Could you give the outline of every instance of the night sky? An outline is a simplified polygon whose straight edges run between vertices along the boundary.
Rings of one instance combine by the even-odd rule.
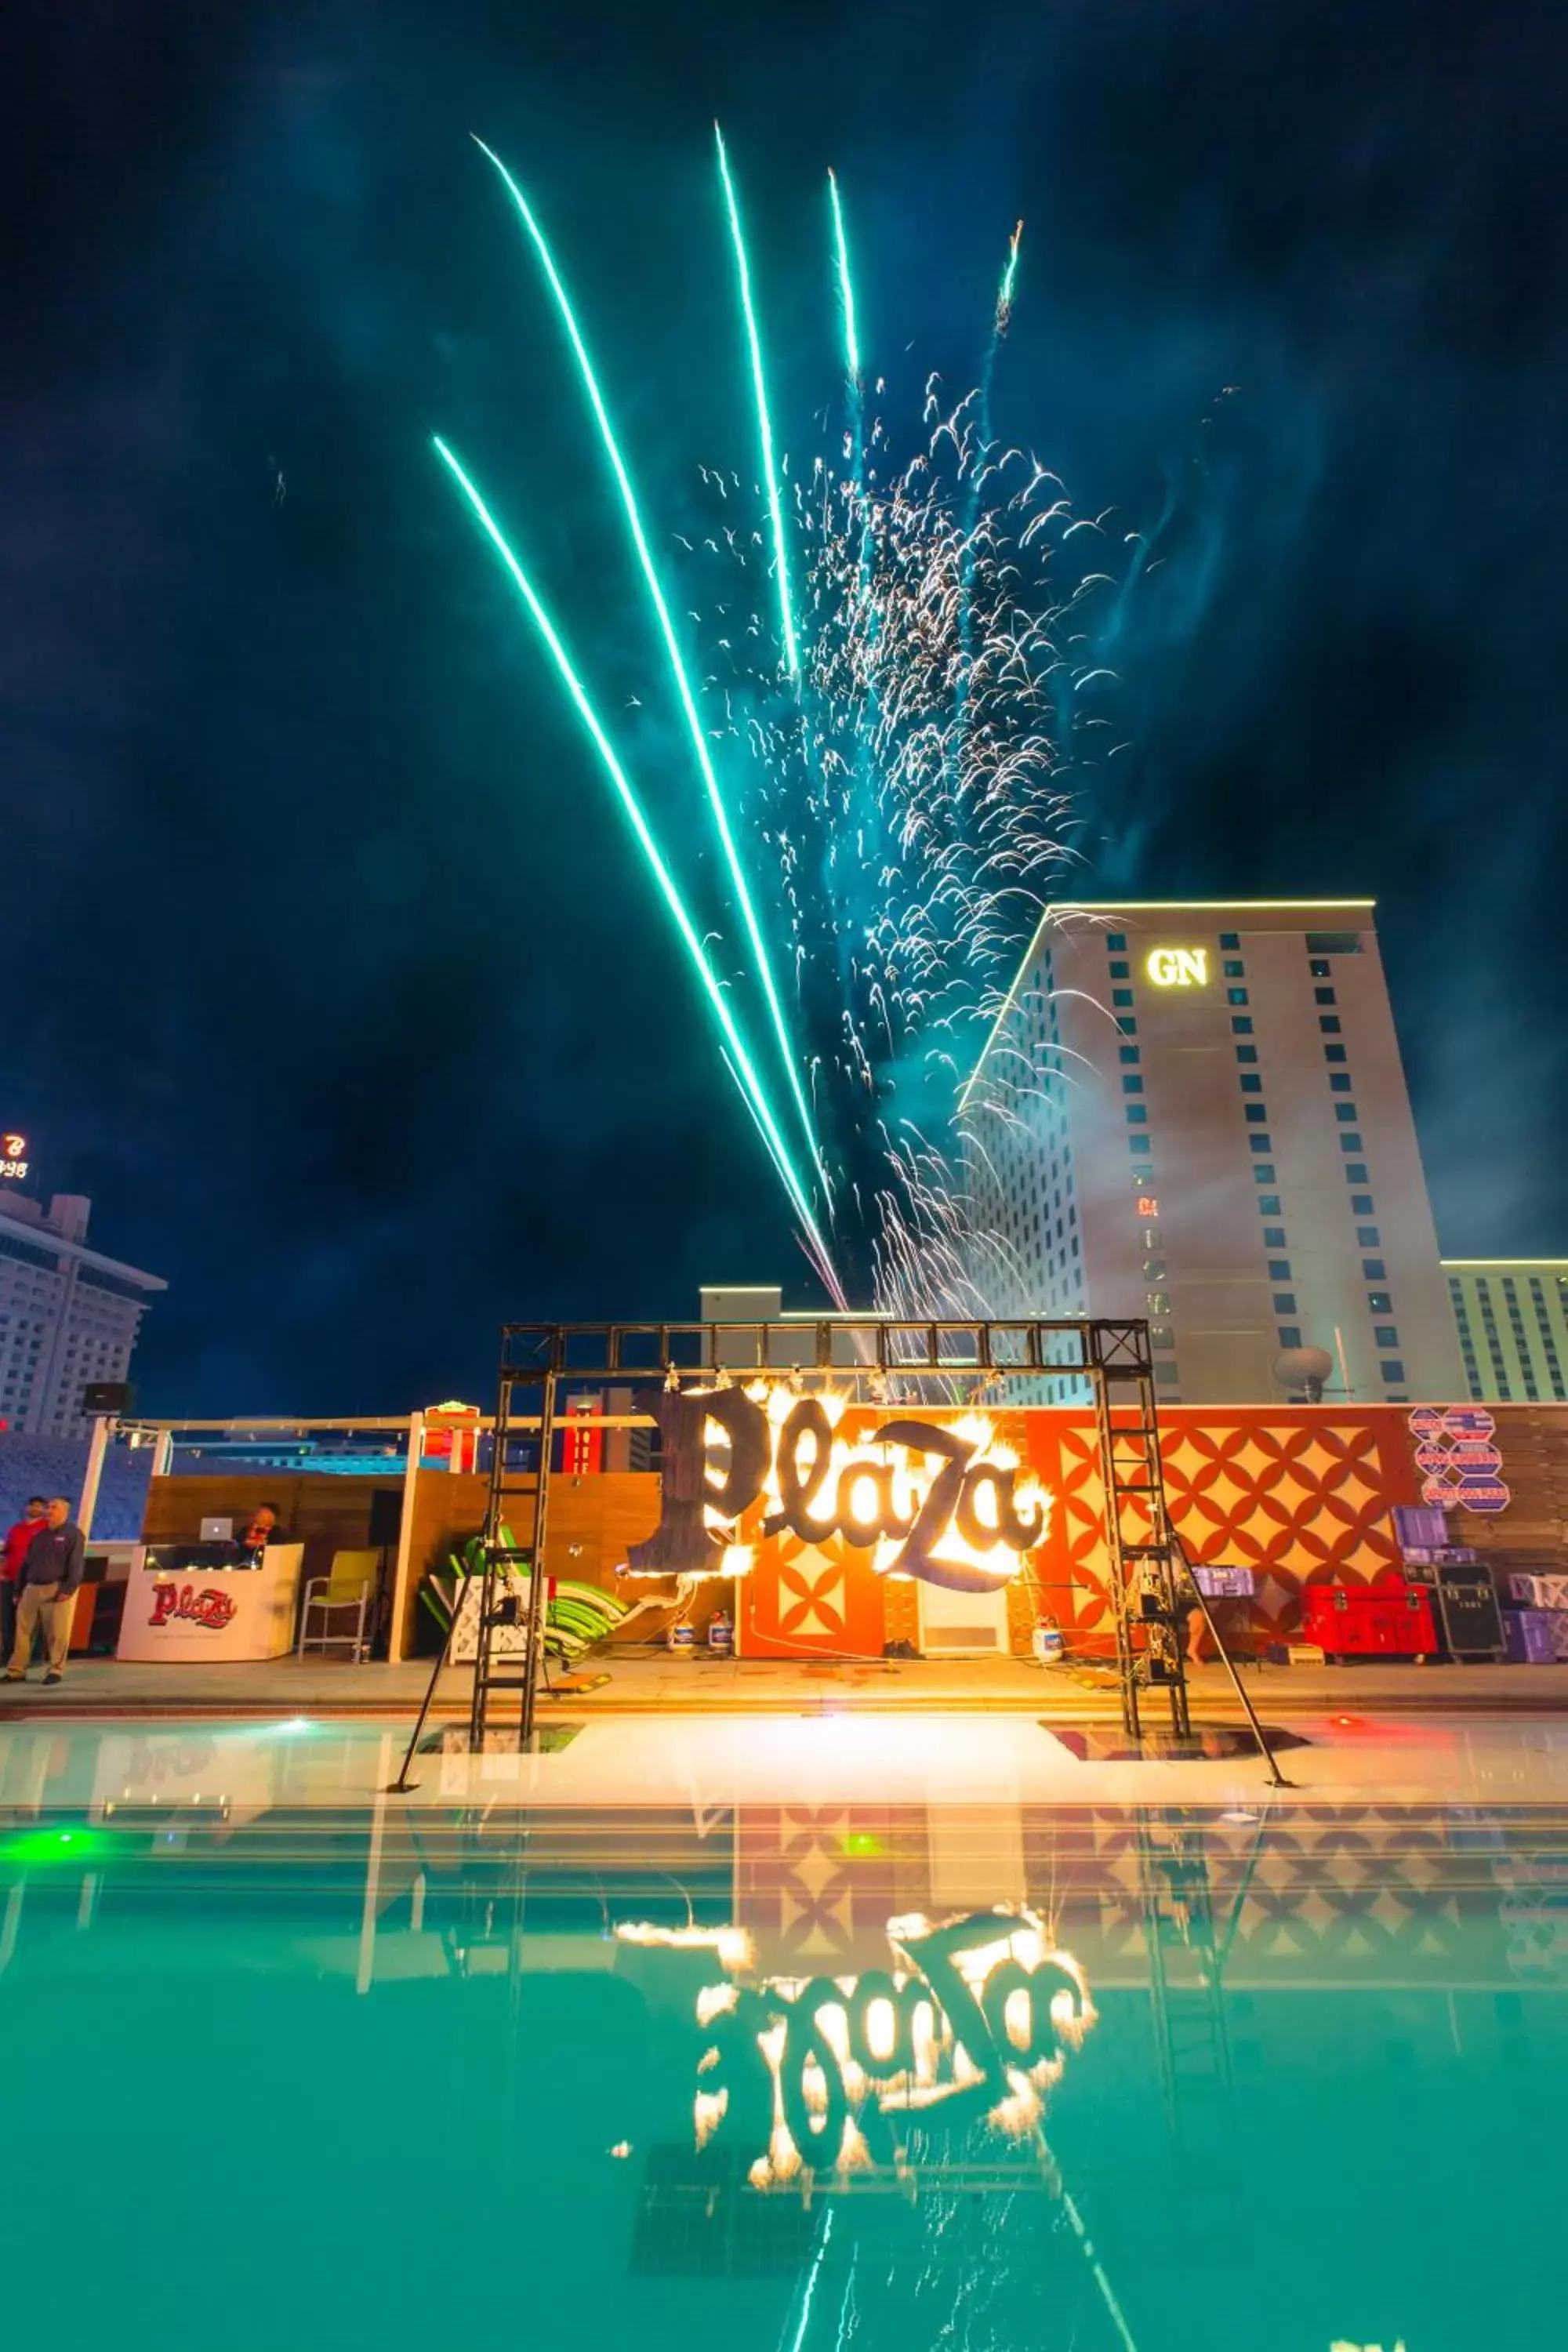
[[[1442,1242],[1450,1254],[1568,1250],[1568,1151],[1563,1150],[1568,576],[1568,39],[1545,5],[1109,0],[1025,8],[569,3],[12,0],[0,37],[5,367],[0,373],[0,777],[5,940],[0,1124],[28,1132],[43,1189],[90,1192],[98,1246],[170,1278],[137,1358],[149,1411],[395,1411],[455,1392],[484,1399],[502,1317],[689,1314],[701,1279],[783,1279],[798,1303],[812,1294],[782,1205],[604,784],[517,609],[430,457],[430,433],[450,434],[522,536],[615,710],[651,673],[651,656],[595,446],[538,278],[470,130],[502,152],[557,239],[663,532],[689,522],[700,458],[755,471],[710,141],[717,113],[743,180],[788,442],[809,459],[837,385],[821,175],[837,166],[856,221],[864,333],[912,430],[924,371],[973,382],[1008,230],[1027,219],[1016,312],[996,381],[997,425],[1062,474],[1079,509],[1159,532],[1163,559],[1114,647],[1131,752],[1082,807],[1083,894],[1373,894]]]

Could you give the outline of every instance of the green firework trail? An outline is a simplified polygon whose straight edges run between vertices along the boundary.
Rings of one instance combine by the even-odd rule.
[[[765,487],[772,523],[781,625],[787,670],[792,678],[799,678],[800,662],[791,597],[787,541],[761,342],[742,227],[721,131],[715,123],[717,155],[736,261],[738,283],[749,351]]]
[[[637,558],[666,647],[670,668],[753,956],[785,1072],[809,1151],[821,1172],[820,1152],[756,909],[739,856],[685,661],[642,521],[637,496],[574,310],[542,229],[513,176],[483,141],[475,140],[504,183],[537,254],[566,331],[619,492]]]
[[[612,782],[721,1029],[736,1071],[782,1180],[808,1235],[820,1269],[831,1272],[831,1258],[805,1190],[793,1166],[761,1080],[677,885],[659,851],[636,794],[565,647],[542,603],[479,491],[447,445],[437,436],[434,444],[521,594]]]

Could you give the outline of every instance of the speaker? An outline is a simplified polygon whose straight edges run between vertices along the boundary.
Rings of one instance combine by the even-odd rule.
[[[81,1410],[89,1414],[123,1415],[129,1413],[134,1407],[134,1391],[131,1384],[121,1382],[97,1382],[85,1385],[82,1393]]]

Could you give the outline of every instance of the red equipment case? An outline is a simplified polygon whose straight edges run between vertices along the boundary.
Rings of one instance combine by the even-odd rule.
[[[1431,1588],[1421,1585],[1343,1586],[1318,1584],[1307,1586],[1302,1591],[1304,1640],[1321,1647],[1329,1660],[1364,1656],[1432,1657],[1441,1647],[1433,1618]]]

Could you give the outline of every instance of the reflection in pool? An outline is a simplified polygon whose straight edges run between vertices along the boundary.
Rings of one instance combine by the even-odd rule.
[[[1432,2352],[1552,2342],[1568,2085],[1568,1864],[1562,1816],[1547,1810],[817,1806],[535,1813],[480,1805],[109,1813],[102,1795],[72,1815],[13,1806],[0,1822],[0,2023],[6,2148],[26,2151],[26,2178],[68,2184],[70,2260],[14,2263],[6,2294],[16,2340],[118,2344],[420,2346],[460,2340],[862,2352],[1098,2352],[1352,2346]]]

